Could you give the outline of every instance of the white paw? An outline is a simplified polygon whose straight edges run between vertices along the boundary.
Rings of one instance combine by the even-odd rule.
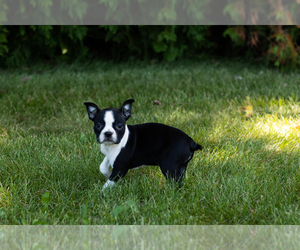
[[[111,187],[113,187],[115,183],[114,181],[108,180],[107,180],[105,184],[104,184],[102,189],[101,192],[103,192],[106,188]]]

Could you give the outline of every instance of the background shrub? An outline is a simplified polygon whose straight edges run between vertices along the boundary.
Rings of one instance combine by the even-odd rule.
[[[62,60],[71,61],[75,60],[96,58],[113,60],[117,61],[132,58],[156,61],[162,60],[171,61],[182,58],[200,57],[204,55],[233,57],[240,56],[259,59],[277,67],[298,67],[300,62],[298,45],[300,32],[298,26],[284,26],[280,25],[268,26],[226,26],[160,25],[112,25],[90,26],[61,26],[51,25],[41,26],[37,25],[23,26],[6,25],[0,27],[0,66],[11,67],[29,64],[38,60],[49,60],[53,61]]]

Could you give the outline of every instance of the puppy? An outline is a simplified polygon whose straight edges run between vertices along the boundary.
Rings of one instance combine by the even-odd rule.
[[[190,137],[180,130],[166,125],[155,123],[149,123],[134,125],[126,125],[126,121],[131,117],[132,103],[136,100],[130,99],[125,101],[119,109],[112,108],[100,109],[96,104],[88,102],[83,103],[86,107],[89,119],[94,122],[94,131],[96,135],[97,142],[101,144],[101,152],[106,156],[100,166],[100,172],[109,179],[104,185],[102,191],[106,188],[114,185],[119,179],[124,177],[129,169],[135,169],[147,165],[159,165],[162,172],[167,180],[175,180],[180,186],[186,171],[187,165],[192,158],[195,150],[202,150],[202,146],[193,141]],[[113,169],[111,173],[109,166]]]

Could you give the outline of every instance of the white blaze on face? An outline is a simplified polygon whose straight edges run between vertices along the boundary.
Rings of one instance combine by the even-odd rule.
[[[99,138],[101,143],[106,139],[105,133],[107,132],[111,132],[112,134],[110,138],[114,143],[115,141],[116,143],[117,137],[116,133],[113,127],[114,120],[115,122],[114,116],[112,111],[106,111],[105,116],[104,114],[104,119],[105,125],[103,129],[100,134]],[[110,143],[113,143],[111,142],[107,142]],[[104,143],[108,143],[106,142],[104,142]]]

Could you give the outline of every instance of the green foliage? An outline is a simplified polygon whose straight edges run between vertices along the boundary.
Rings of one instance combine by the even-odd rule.
[[[130,24],[136,23],[149,24],[169,24],[176,23],[178,14],[185,17],[186,23],[190,23],[189,20],[193,20],[192,23],[206,22],[206,14],[208,5],[211,0],[197,1],[189,1],[189,2],[177,0],[153,0],[155,1],[139,0],[124,1],[118,0],[99,0],[99,3],[103,4],[106,8],[105,20],[111,22],[123,23]],[[180,8],[182,13],[177,13]],[[137,10],[135,11],[133,16],[133,9]]]
[[[9,8],[7,4],[7,1],[5,0],[0,0],[0,24],[7,21],[7,17],[6,13]],[[1,44],[1,40],[0,42]]]
[[[44,26],[7,26],[4,28],[0,29],[0,38],[4,35],[9,42],[5,47],[7,53],[2,55],[2,65],[11,66],[18,66],[23,64],[27,64],[34,60],[41,59],[51,59],[53,60],[58,58],[63,59],[72,59],[85,56],[87,52],[87,48],[82,43],[84,37],[86,36],[87,28],[83,26],[56,26],[46,25]],[[66,55],[62,55],[62,49],[67,51]],[[3,46],[0,40],[1,49]]]
[[[172,61],[181,54],[186,47],[184,44],[180,44],[176,46],[175,43],[177,41],[177,37],[175,31],[176,27],[174,26],[166,26],[165,29],[155,36],[152,35],[153,39],[152,46],[153,46],[153,50],[158,53],[162,52],[163,54],[163,58],[167,61]]]
[[[299,54],[296,41],[299,39],[300,32],[298,27],[289,27],[284,29],[280,26],[276,26],[271,29],[272,33],[271,38],[272,39],[269,48],[267,52],[267,57],[268,61],[274,63],[275,67],[284,66],[290,66],[295,67],[300,64],[300,54]]]
[[[263,57],[268,64],[272,64],[276,67],[286,68],[290,67],[295,68],[300,65],[300,54],[298,48],[298,44],[300,36],[300,27],[296,26],[287,26],[276,25],[272,26],[229,26],[222,35],[229,36],[232,42],[233,46],[238,49],[244,48],[245,51],[250,51],[258,57]]]
[[[182,57],[196,54],[203,49],[212,46],[212,43],[207,39],[209,26],[138,26],[120,26],[106,25],[97,27],[83,26],[54,26],[50,25],[40,26],[3,26],[0,30],[0,53],[2,66],[10,66],[8,67],[23,65],[39,59],[52,60],[72,60],[86,57],[91,46],[88,39],[92,39],[101,44],[105,43],[107,47],[106,54],[111,58],[115,60],[125,59],[133,56],[142,59],[150,60],[154,58],[159,60],[172,61]],[[100,46],[95,49],[103,53],[103,48]],[[5,44],[8,39],[9,43]]]
[[[239,26],[237,27],[228,27],[223,34],[224,38],[225,36],[229,36],[232,41],[235,45],[244,45],[245,40],[245,36],[241,36],[241,32],[243,33],[245,32],[243,28],[244,27]]]
[[[211,0],[202,0],[200,1],[183,1],[183,9],[186,10],[187,14],[189,18],[190,22],[197,24],[202,23],[212,23],[212,21],[209,21],[209,17],[211,13],[211,12],[209,8],[209,2],[210,4]]]
[[[136,24],[164,25],[179,24],[213,24],[228,23],[237,24],[241,23],[254,24],[270,23],[277,24],[295,24],[300,10],[300,3],[298,0],[280,1],[269,1],[253,0],[249,1],[239,0],[232,0],[222,1],[219,3],[215,0],[188,1],[176,0],[97,0],[93,1],[75,0],[63,0],[59,1],[49,0],[32,0],[28,1],[20,0],[15,1],[9,0],[0,0],[0,24],[5,24],[9,23],[18,24],[24,23],[45,24],[82,24],[88,22],[96,17],[97,23],[105,21],[110,24],[127,24],[131,25]]]
[[[244,9],[244,7],[245,7],[243,2],[241,1],[230,1],[226,6],[223,11],[223,14],[226,15],[228,13],[233,21],[235,22],[233,23],[242,23],[244,20],[243,16],[243,12],[240,11]]]
[[[7,42],[7,35],[6,35],[8,31],[7,30],[7,29],[1,26],[0,27],[0,57],[4,55],[4,54],[8,52],[8,48],[6,44]]]
[[[66,61],[72,61],[78,59],[87,59],[93,57],[107,58],[117,61],[132,58],[155,61],[163,60],[169,62],[182,58],[190,58],[205,54],[216,55],[242,56],[264,58],[266,62],[282,67],[297,67],[300,62],[298,47],[300,34],[298,26],[222,26],[222,31],[214,26],[200,26],[186,25],[182,26],[170,25],[157,25],[153,26],[143,25],[134,26],[128,25],[75,26],[60,26],[50,25],[38,26],[33,25],[29,26],[0,26],[0,65],[10,67],[28,64],[37,60]]]
[[[10,10],[9,23],[16,24],[22,23],[53,24],[57,24],[70,23],[70,19],[75,23],[82,23],[83,18],[87,12],[88,5],[85,1],[79,0],[61,0],[60,2],[56,2],[52,0],[42,0],[44,1],[36,0],[25,1],[21,0],[17,1],[7,0],[0,0],[0,23],[6,23],[8,20],[6,13]]]
[[[102,26],[107,31],[105,40],[108,42],[111,41],[118,44],[126,45],[129,51],[135,53],[139,56],[141,56],[145,59],[149,59],[149,56],[161,58],[167,61],[173,61],[186,55],[196,54],[198,50],[212,46],[212,43],[207,39],[209,26],[174,26],[176,25],[168,26],[145,26],[141,25],[139,26]],[[189,51],[187,52],[188,47]]]
[[[102,27],[107,31],[105,41],[108,42],[108,41],[112,41],[119,44],[122,42],[126,41],[127,37],[128,38],[130,30],[130,28],[128,25],[124,26],[110,25],[104,25],[99,27]]]
[[[0,66],[18,66],[28,64],[33,61],[41,59],[54,61],[59,60],[66,60],[70,61],[80,58],[94,57],[98,56],[115,60],[125,60],[133,57],[146,60],[164,60],[169,62],[182,58],[191,57],[210,53],[214,55],[239,56],[262,58],[267,62],[277,67],[297,67],[300,63],[298,46],[299,42],[299,29],[295,26],[259,26],[258,23],[275,23],[294,24],[300,9],[300,0],[280,1],[269,1],[265,2],[258,0],[249,1],[239,0],[230,0],[221,2],[216,9],[216,0],[189,1],[173,0],[102,0],[90,1],[78,0],[44,1],[36,0],[24,1],[0,0],[0,24],[8,23],[17,24],[23,23],[52,24],[43,26],[0,26]],[[177,26],[172,24],[210,24],[219,23],[223,18],[229,23],[247,23],[255,26],[227,26],[221,31],[212,26],[193,26],[189,25]],[[73,23],[80,24],[95,20],[95,16],[101,23],[106,22],[112,24],[128,24],[126,25],[77,26],[55,26],[55,24]],[[137,23],[143,24],[136,26],[130,25]],[[97,48],[93,43],[99,43]]]

